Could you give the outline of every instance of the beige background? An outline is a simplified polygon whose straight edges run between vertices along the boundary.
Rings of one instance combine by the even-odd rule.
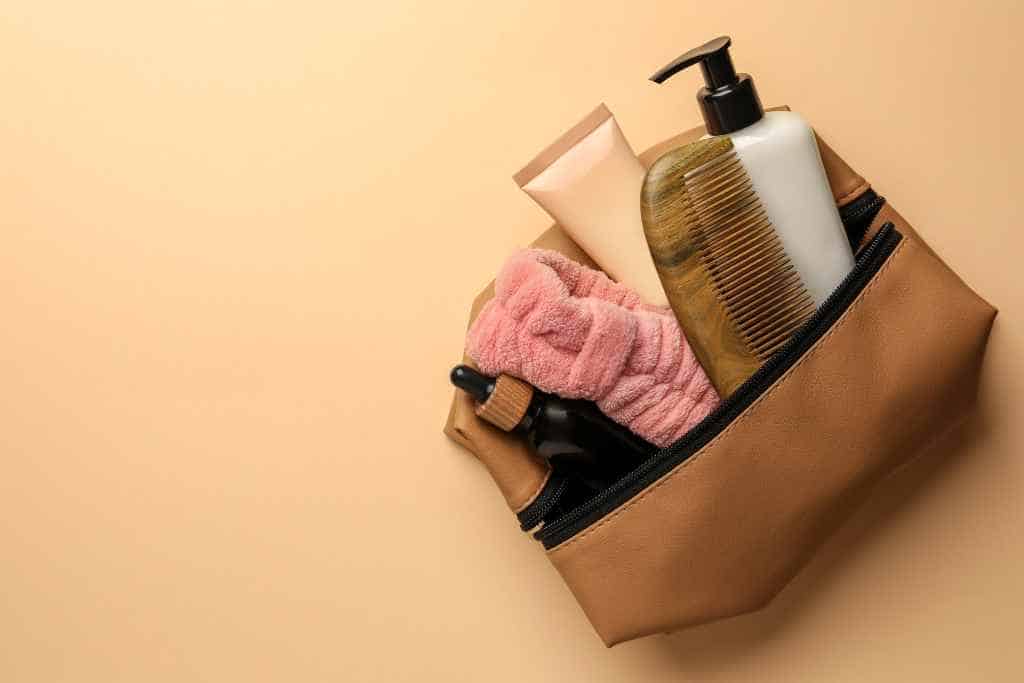
[[[0,308],[4,322],[0,342],[0,679],[9,683],[55,681],[236,681],[1020,680],[1024,589],[1021,318],[1022,42],[1024,11],[1020,3],[608,2],[340,2],[31,0],[0,9]],[[754,73],[765,102],[791,104],[915,224],[966,279],[1002,309],[991,343],[979,419],[955,437],[947,464],[891,482],[777,601],[759,614],[605,650],[535,543],[520,533],[484,470],[440,434],[451,393],[445,373],[458,357],[468,304],[511,249],[526,243],[549,222],[509,179],[521,163],[603,99],[638,150],[696,123],[696,72],[659,89],[645,77],[684,49],[725,31],[733,34],[739,67]]]

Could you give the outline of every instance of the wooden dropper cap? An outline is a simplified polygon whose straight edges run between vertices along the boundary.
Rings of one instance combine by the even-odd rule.
[[[534,390],[531,385],[516,378],[505,374],[500,375],[496,378],[490,378],[465,365],[458,365],[451,371],[451,380],[454,385],[470,394],[477,402],[475,410],[476,415],[502,430],[508,432],[514,430],[524,418],[533,398]]]

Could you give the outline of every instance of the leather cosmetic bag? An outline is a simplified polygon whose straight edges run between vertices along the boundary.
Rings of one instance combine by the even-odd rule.
[[[689,434],[656,454],[592,498],[569,507],[559,502],[566,485],[519,440],[479,420],[467,395],[457,392],[444,432],[485,464],[524,529],[533,531],[606,645],[760,609],[773,598],[868,494],[874,484],[919,453],[968,414],[974,404],[981,361],[996,310],[972,291],[928,246],[917,232],[828,146],[819,140],[823,161],[848,235],[857,252],[856,268],[793,340]],[[535,246],[556,249],[588,265],[595,265],[556,225],[535,241]],[[700,127],[662,143],[640,156],[647,165],[665,151],[703,135]],[[471,320],[494,292],[490,286],[473,303]]]

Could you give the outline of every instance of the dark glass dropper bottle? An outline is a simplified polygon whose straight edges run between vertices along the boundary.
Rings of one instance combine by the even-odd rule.
[[[590,400],[566,399],[540,391],[528,384],[507,375],[491,378],[465,365],[458,365],[451,371],[451,382],[472,396],[477,401],[477,415],[506,431],[523,434],[540,456],[550,459],[569,460],[603,475],[610,476],[629,471],[655,451],[656,447],[607,417]]]

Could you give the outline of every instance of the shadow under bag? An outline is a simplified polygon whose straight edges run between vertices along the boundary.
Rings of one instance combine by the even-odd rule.
[[[819,139],[819,148],[844,225],[858,256],[853,272],[790,342],[689,434],[659,452],[588,501],[568,510],[557,504],[562,482],[520,441],[477,418],[469,395],[457,391],[444,433],[473,453],[487,468],[524,529],[540,528],[535,534],[606,645],[760,609],[776,595],[866,497],[875,483],[910,460],[968,415],[975,403],[981,362],[996,310],[968,287],[891,206]],[[590,267],[595,264],[555,225],[533,244],[558,251]],[[701,127],[664,142],[640,156],[646,166],[667,150],[701,137]],[[474,300],[471,321],[494,292],[491,285]]]

